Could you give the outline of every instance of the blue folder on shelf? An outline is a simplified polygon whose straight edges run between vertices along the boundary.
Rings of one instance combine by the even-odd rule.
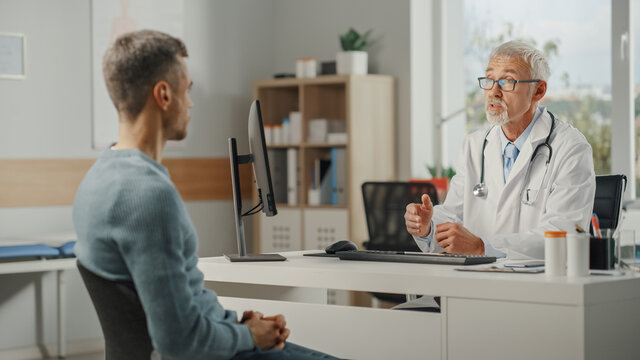
[[[75,241],[70,241],[59,247],[54,247],[41,244],[20,245],[4,246],[0,246],[0,259],[38,258],[50,258],[71,257],[75,256],[74,251]]]

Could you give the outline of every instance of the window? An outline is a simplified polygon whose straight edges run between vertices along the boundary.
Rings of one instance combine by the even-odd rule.
[[[482,76],[491,50],[496,46],[506,41],[516,39],[531,43],[544,52],[550,64],[551,72],[547,93],[541,105],[546,106],[556,117],[577,127],[585,136],[592,146],[596,174],[608,174],[611,170],[611,3],[599,0],[572,0],[568,1],[544,0],[526,6],[521,2],[506,0],[463,0],[465,32],[465,84],[467,119],[467,131],[471,132],[486,123],[483,94],[478,87],[477,77]]]

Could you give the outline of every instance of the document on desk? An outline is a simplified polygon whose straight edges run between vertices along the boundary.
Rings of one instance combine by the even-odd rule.
[[[483,272],[488,272],[511,273],[529,273],[527,274],[544,273],[544,267],[520,267],[522,268],[514,267],[508,267],[493,265],[488,266],[464,267],[459,268],[455,268],[455,270],[460,271]]]

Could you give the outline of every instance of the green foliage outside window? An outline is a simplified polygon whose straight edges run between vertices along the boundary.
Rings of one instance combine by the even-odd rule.
[[[574,126],[580,130],[592,147],[594,164],[594,169],[597,174],[609,174],[611,170],[611,102],[602,100],[589,96],[576,101],[550,101],[545,104],[558,118]]]

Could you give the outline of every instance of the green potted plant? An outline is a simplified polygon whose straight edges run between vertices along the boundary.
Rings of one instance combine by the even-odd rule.
[[[368,55],[366,51],[374,42],[368,38],[372,31],[371,29],[362,34],[358,33],[355,29],[351,28],[348,31],[340,35],[340,43],[343,51],[337,53],[336,58],[336,70],[338,74],[367,74],[368,70]]]

